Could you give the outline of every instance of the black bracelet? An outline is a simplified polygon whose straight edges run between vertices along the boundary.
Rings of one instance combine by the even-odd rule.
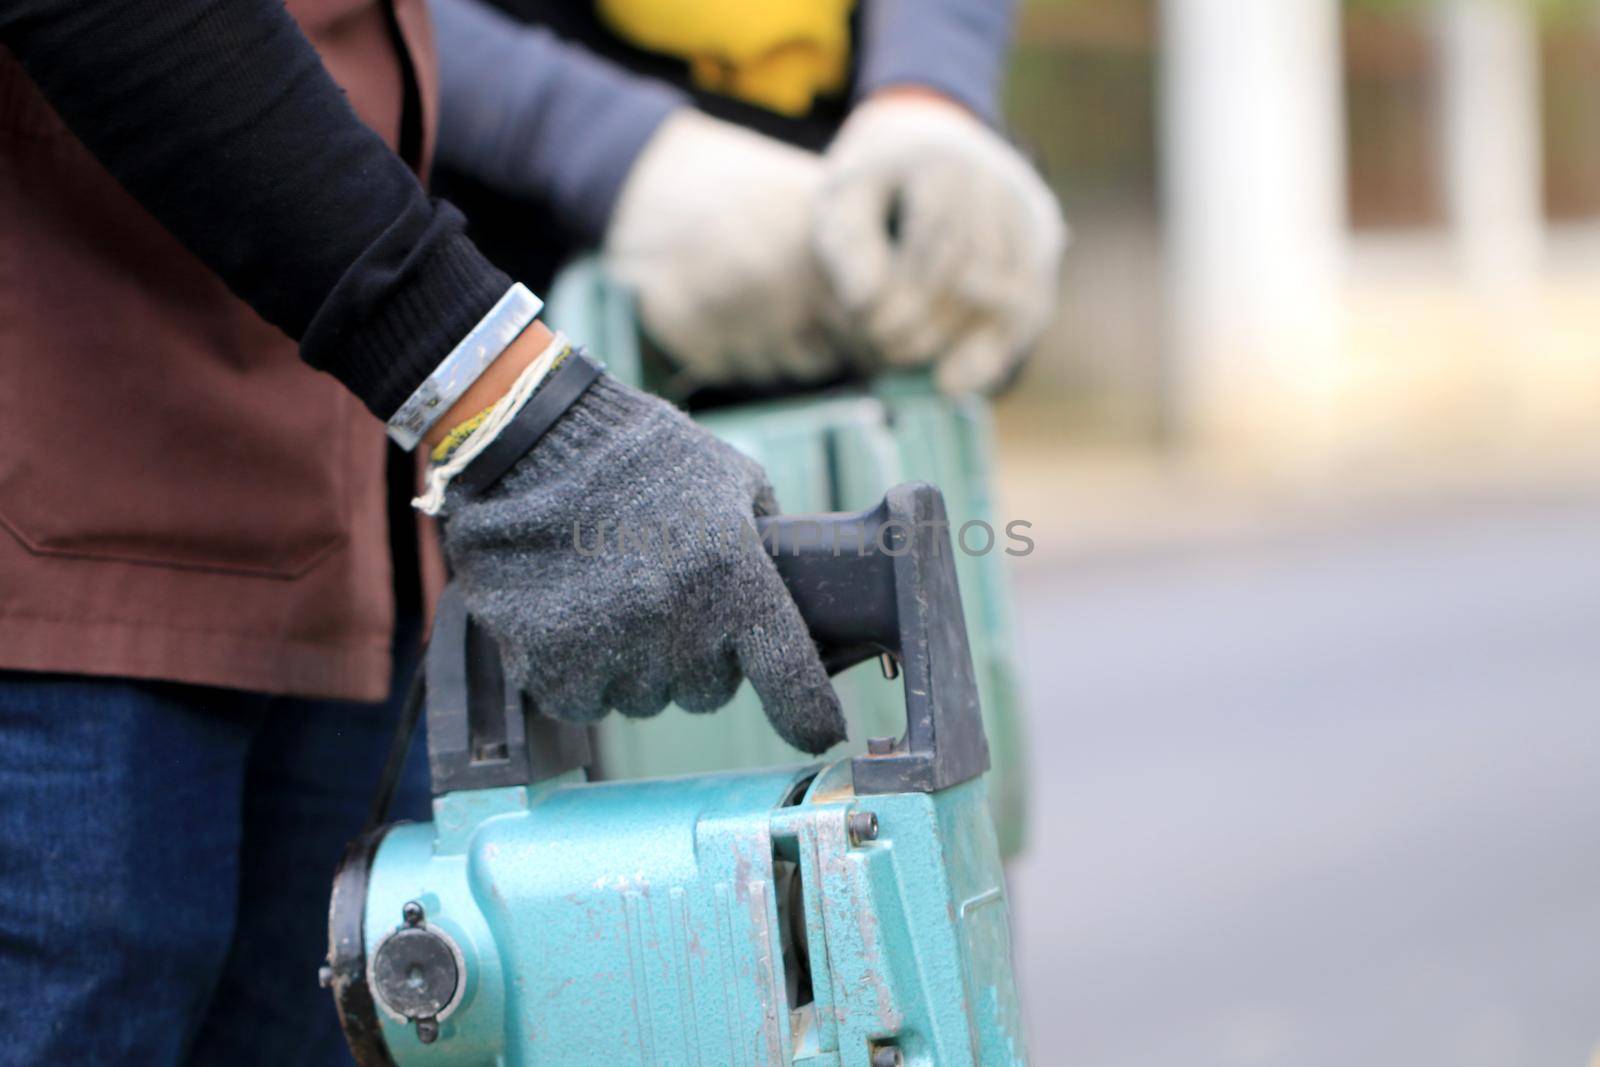
[[[477,495],[492,487],[517,461],[529,451],[603,372],[603,365],[592,359],[581,349],[572,351],[546,379],[516,415],[467,467],[454,477],[453,483],[469,494]]]

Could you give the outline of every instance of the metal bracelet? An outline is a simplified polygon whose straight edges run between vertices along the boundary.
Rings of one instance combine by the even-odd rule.
[[[486,369],[536,318],[544,303],[521,283],[515,283],[447,356],[387,422],[387,431],[392,440],[407,450],[414,449],[428,431],[478,379]]]

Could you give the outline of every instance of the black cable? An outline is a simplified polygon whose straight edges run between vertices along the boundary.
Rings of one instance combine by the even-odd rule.
[[[412,676],[388,755],[375,792],[363,834],[368,833],[376,829],[386,821],[411,744],[423,706],[426,687],[423,664],[419,662]]]

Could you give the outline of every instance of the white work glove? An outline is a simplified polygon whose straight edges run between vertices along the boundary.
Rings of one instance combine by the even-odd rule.
[[[823,269],[854,333],[866,342],[870,356],[878,365],[907,366],[938,360],[937,382],[948,394],[988,389],[1003,381],[1049,323],[1057,296],[1059,263],[1068,235],[1056,198],[1027,161],[1008,143],[969,112],[941,99],[897,94],[868,100],[855,109],[824,157],[827,175],[813,215],[813,241]]]
[[[635,290],[642,325],[694,381],[709,384],[817,379],[833,372],[840,362],[822,329],[823,285],[810,243],[809,208],[821,183],[822,167],[818,156],[686,108],[670,116],[647,144],[626,179],[603,243],[603,260],[610,276]]]

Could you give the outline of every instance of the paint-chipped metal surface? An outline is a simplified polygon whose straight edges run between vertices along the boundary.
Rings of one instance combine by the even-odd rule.
[[[416,899],[463,950],[467,987],[435,1043],[423,1046],[411,1030],[384,1020],[386,1038],[399,1065],[506,1065],[589,1064],[706,1067],[800,1064],[806,1067],[867,1067],[876,1044],[895,1044],[908,1064],[984,1067],[1024,1062],[999,857],[980,779],[933,795],[897,794],[856,799],[848,789],[848,762],[822,770],[800,803],[787,803],[814,767],[589,786],[576,776],[535,787],[453,794],[436,802],[436,824],[398,826],[385,841],[375,863],[366,919],[373,941],[399,924],[403,903]],[[871,810],[879,819],[879,837],[853,843],[845,825],[851,810]],[[808,958],[810,995],[789,993]],[[775,870],[775,856],[801,879],[798,893]]]

